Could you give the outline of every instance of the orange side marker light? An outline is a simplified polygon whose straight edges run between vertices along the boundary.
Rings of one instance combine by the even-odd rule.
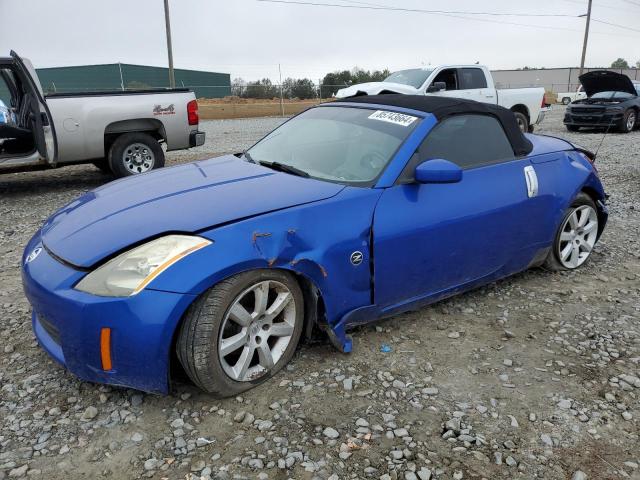
[[[100,348],[102,369],[105,371],[109,371],[112,370],[111,347],[111,328],[102,328],[100,335]]]

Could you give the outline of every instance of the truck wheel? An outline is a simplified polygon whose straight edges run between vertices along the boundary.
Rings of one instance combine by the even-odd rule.
[[[567,104],[571,103],[571,99],[568,97],[563,97],[562,100],[562,104],[565,105],[569,105]]]
[[[624,113],[623,118],[621,122],[618,126],[618,129],[623,133],[628,133],[632,131],[637,125],[638,119],[636,110],[630,108]]]
[[[529,129],[529,123],[527,117],[523,114],[519,112],[513,112],[516,118],[516,120],[520,129],[523,133],[527,133]]]
[[[160,144],[155,138],[148,134],[139,132],[122,134],[113,143],[109,152],[109,164],[112,171],[117,177],[122,177],[144,173],[153,169],[162,168],[165,162],[164,153]]]

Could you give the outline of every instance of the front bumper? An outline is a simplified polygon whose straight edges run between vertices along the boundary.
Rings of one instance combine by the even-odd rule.
[[[72,268],[56,260],[43,248],[38,256],[30,262],[26,262],[26,256],[41,245],[38,234],[27,247],[23,261],[22,277],[25,293],[33,308],[32,319],[33,330],[40,345],[59,363],[83,380],[99,383],[129,387],[149,392],[167,393],[169,389],[169,362],[174,333],[184,312],[195,297],[189,295],[146,289],[135,296],[123,298],[100,297],[77,291],[72,288],[86,273]],[[100,333],[102,328],[111,328],[110,350],[112,361],[112,370],[103,371],[100,350]]]
[[[190,147],[195,147],[199,146],[204,145],[205,141],[205,132],[195,131],[194,131],[190,133],[189,139],[189,143]]]
[[[566,125],[592,127],[604,127],[615,126],[622,121],[623,115],[623,111],[617,112],[595,111],[580,112],[579,110],[575,111],[566,110],[563,122]]]

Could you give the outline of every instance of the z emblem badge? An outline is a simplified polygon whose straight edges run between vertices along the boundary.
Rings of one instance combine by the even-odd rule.
[[[363,260],[363,256],[362,252],[358,251],[356,251],[351,254],[350,259],[352,265],[357,266],[361,264]]]

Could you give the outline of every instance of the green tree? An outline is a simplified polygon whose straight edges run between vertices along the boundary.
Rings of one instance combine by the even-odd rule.
[[[315,98],[317,95],[317,90],[312,80],[305,78],[295,80],[292,86],[291,91],[291,98],[297,98],[302,100]]]
[[[243,97],[247,98],[262,99],[271,99],[275,97],[279,97],[279,88],[272,84],[271,80],[265,77],[264,79],[252,82],[247,83],[244,93]]]
[[[613,62],[612,61],[611,68],[618,68],[625,69],[629,68],[629,64],[626,60],[622,58],[618,58],[618,59]]]
[[[352,79],[351,72],[347,70],[339,71],[326,74],[322,81],[322,89],[321,93],[323,98],[332,96],[340,89],[348,86],[352,84]]]
[[[355,84],[371,82],[377,82],[382,81],[390,75],[389,69],[371,71],[362,69],[355,66],[351,71],[348,70],[338,71],[326,74],[322,81],[322,89],[321,93],[324,98],[334,95],[340,89]]]

